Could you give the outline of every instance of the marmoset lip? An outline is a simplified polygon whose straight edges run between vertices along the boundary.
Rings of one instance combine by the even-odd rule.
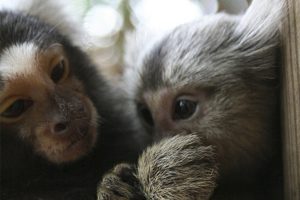
[[[84,139],[89,133],[90,128],[87,126],[88,127],[84,127],[83,133],[82,130],[81,132],[82,128],[80,128],[77,130],[81,133],[76,133],[78,136],[72,141],[71,142],[64,151],[67,151],[78,143],[84,140]],[[91,132],[90,134],[92,134]]]
[[[95,144],[94,137],[96,137],[94,131],[94,127],[90,126],[85,126],[86,130],[80,134],[81,133],[75,133],[77,134],[75,139],[72,140],[57,156],[61,158],[60,161],[60,163],[66,163],[78,160],[79,159],[82,157],[93,148],[94,144]]]
[[[62,151],[64,152],[73,151],[71,150],[77,147],[80,148],[80,143],[88,142],[87,140],[90,138],[86,138],[90,135],[91,136],[96,133],[93,133],[92,131],[92,127],[91,122],[92,118],[91,113],[89,106],[85,106],[88,111],[87,118],[82,122],[80,122],[84,124],[81,124],[75,125],[74,130],[71,130],[71,132],[69,135],[69,137],[71,141],[69,145]],[[89,143],[90,149],[93,145],[93,143],[92,142],[90,145]]]

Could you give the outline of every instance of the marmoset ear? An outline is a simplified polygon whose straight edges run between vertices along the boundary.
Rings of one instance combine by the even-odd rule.
[[[241,34],[241,45],[249,45],[249,42],[258,46],[263,45],[263,46],[279,40],[280,27],[283,19],[285,15],[285,0],[254,0],[246,12],[242,17],[241,15],[240,21],[236,29],[236,33]]]

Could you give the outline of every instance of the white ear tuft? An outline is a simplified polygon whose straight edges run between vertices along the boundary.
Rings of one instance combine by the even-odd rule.
[[[283,0],[254,0],[246,12],[241,18],[238,26],[236,30],[238,33],[243,35],[242,43],[249,40],[255,42],[262,41],[260,42],[266,41],[273,37],[278,35],[283,18],[286,16],[285,1]]]

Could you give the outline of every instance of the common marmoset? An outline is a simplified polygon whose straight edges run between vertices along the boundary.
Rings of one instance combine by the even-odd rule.
[[[124,164],[116,167],[111,173],[106,175],[99,187],[98,199],[132,199],[166,199],[173,200],[210,199],[282,199],[280,192],[281,188],[280,169],[279,100],[280,36],[280,26],[284,11],[284,3],[279,0],[255,0],[244,15],[238,16],[232,16],[223,13],[205,17],[198,21],[179,26],[142,53],[139,52],[138,57],[131,55],[132,61],[125,76],[131,88],[127,88],[135,101],[138,113],[149,133],[158,141],[163,140],[155,144],[143,153],[136,167]]]
[[[0,184],[1,199],[5,200],[12,199],[44,199],[64,199],[96,199],[96,185],[104,172],[116,163],[123,161],[135,161],[143,143],[136,134],[140,133],[134,123],[130,113],[126,111],[126,100],[98,74],[95,67],[87,56],[82,50],[76,37],[80,35],[80,28],[68,16],[59,2],[50,0],[44,1],[35,0],[29,1],[13,1],[0,2],[0,121],[1,161]],[[14,9],[15,4],[18,8]]]

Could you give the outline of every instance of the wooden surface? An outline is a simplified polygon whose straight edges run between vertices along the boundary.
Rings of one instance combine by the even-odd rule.
[[[282,105],[283,111],[282,115],[283,129],[283,142],[284,164],[284,172],[285,180],[284,182],[285,200],[300,200],[300,0],[286,0],[288,12],[283,31],[284,31],[284,57],[283,74]]]

